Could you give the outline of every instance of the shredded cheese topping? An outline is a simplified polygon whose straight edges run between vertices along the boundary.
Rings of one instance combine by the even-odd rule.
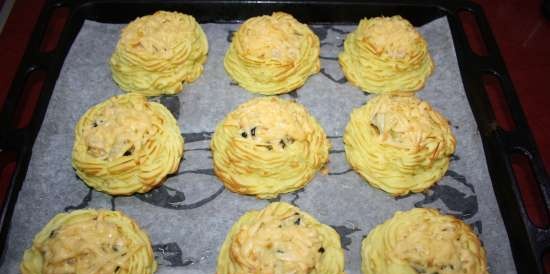
[[[250,23],[242,26],[242,31],[244,35],[240,35],[236,36],[241,47],[239,51],[254,59],[261,60],[269,60],[290,65],[298,61],[300,55],[302,35],[299,28],[295,27],[296,23],[291,17],[286,16],[282,18],[271,16],[262,16],[260,18],[265,20],[253,20],[254,24]]]
[[[235,236],[230,248],[231,252],[231,257],[236,260],[248,269],[262,273],[278,272],[281,273],[309,273],[314,269],[321,254],[319,250],[322,246],[322,242],[316,230],[312,229],[301,223],[301,217],[299,213],[294,213],[289,211],[281,216],[265,216],[252,225],[243,225],[240,230]]]
[[[373,229],[363,241],[362,246],[362,273],[369,274],[433,273],[448,274],[488,274],[486,256],[479,240],[468,225],[453,217],[440,214],[437,210],[431,209],[416,208],[405,212],[398,212],[390,219]]]
[[[379,17],[368,20],[370,22],[362,27],[358,27],[356,33],[358,41],[371,45],[377,54],[385,54],[395,59],[402,59],[413,54],[416,49],[413,45],[420,44],[423,38],[420,35],[409,22],[399,17]]]
[[[114,273],[116,268],[120,268],[119,264],[123,264],[128,257],[128,253],[129,241],[120,232],[116,225],[98,218],[94,221],[76,223],[67,225],[52,231],[50,238],[44,245],[37,247],[44,256],[44,265],[45,273],[79,273],[85,271],[91,273]]]
[[[178,46],[187,45],[186,40],[196,40],[194,31],[195,27],[187,21],[195,21],[189,15],[185,15],[174,12],[159,11],[152,15],[138,18],[125,27],[122,31],[119,43],[126,49],[131,52],[145,54],[162,58],[169,59],[177,56],[179,50]]]
[[[154,116],[151,110],[142,105],[131,106],[125,105],[116,105],[111,102],[109,105],[99,111],[93,119],[92,123],[88,127],[84,129],[83,136],[88,147],[88,153],[92,156],[104,160],[112,161],[112,160],[138,151],[148,142],[150,137],[156,133],[156,129],[151,120]]]

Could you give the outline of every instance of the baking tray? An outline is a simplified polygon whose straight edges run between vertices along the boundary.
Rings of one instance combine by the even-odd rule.
[[[548,205],[550,194],[548,180],[513,87],[486,19],[480,7],[468,1],[407,1],[403,0],[385,1],[236,1],[165,1],[145,2],[123,1],[49,1],[44,8],[38,22],[0,115],[0,147],[3,155],[15,155],[16,163],[0,218],[0,249],[4,252],[12,215],[19,191],[25,178],[32,151],[32,147],[45,115],[51,95],[64,60],[85,19],[107,23],[127,23],[135,18],[161,9],[182,11],[194,15],[200,23],[217,22],[238,22],[250,17],[282,10],[290,13],[304,23],[344,23],[355,24],[364,17],[400,14],[416,25],[421,25],[434,19],[445,16],[449,23],[464,87],[479,130],[494,190],[508,234],[516,266],[519,273],[543,273],[542,255],[550,245],[549,230],[537,227],[528,218],[511,164],[511,157],[518,154],[527,156],[544,199]],[[505,131],[497,123],[482,81],[484,75],[497,76],[516,127],[511,131]],[[15,121],[21,101],[26,99],[23,92],[28,76],[35,71],[45,71],[45,79],[39,94],[38,102],[28,125],[19,128]],[[44,52],[41,47],[50,18],[59,7],[69,9],[69,16],[56,47],[52,50]],[[460,11],[473,14],[488,53],[485,57],[475,54],[470,47],[459,17]]]

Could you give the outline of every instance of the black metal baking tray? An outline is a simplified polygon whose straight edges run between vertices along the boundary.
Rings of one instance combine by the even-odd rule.
[[[136,17],[151,13],[159,9],[176,10],[194,15],[199,22],[234,22],[278,10],[288,11],[300,21],[308,23],[355,23],[365,17],[399,14],[407,18],[416,26],[446,15],[450,26],[464,87],[479,129],[493,186],[509,238],[518,273],[543,273],[543,254],[550,246],[550,230],[536,227],[528,217],[511,163],[511,157],[518,154],[527,156],[546,204],[550,202],[550,189],[549,182],[511,81],[486,19],[480,7],[472,2],[427,0],[416,1],[398,0],[358,1],[248,1],[211,0],[201,1],[157,1],[91,0],[72,1],[54,0],[47,3],[41,14],[6,100],[4,107],[0,113],[0,152],[16,154],[16,166],[0,216],[0,248],[4,254],[7,236],[14,207],[29,164],[34,141],[40,129],[47,107],[64,59],[85,19],[108,23],[127,23]],[[484,74],[497,77],[516,126],[514,130],[506,131],[498,125],[482,81]],[[26,127],[20,128],[14,123],[20,103],[24,98],[23,89],[31,73],[38,70],[44,71],[46,76],[32,118]],[[61,8],[68,8],[69,16],[56,47],[52,51],[42,52],[41,47],[49,21],[55,10]],[[487,52],[487,56],[480,56],[472,51],[459,17],[459,12],[469,12],[474,16]]]

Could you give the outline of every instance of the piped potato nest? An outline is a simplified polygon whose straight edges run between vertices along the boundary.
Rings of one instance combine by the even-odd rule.
[[[403,212],[398,211],[392,218],[375,227],[362,242],[361,256],[362,260],[362,273],[367,274],[399,274],[420,273],[431,274],[435,273],[442,274],[488,274],[486,253],[480,241],[469,225],[452,216],[441,214],[436,209],[417,208]]]
[[[377,17],[361,20],[356,30],[347,36],[344,43],[344,50],[339,56],[339,62],[347,80],[365,92],[374,93],[412,93],[422,89],[434,69],[434,64],[430,55],[427,42],[421,35],[406,19],[396,15],[391,17]]]
[[[427,102],[421,100],[414,96],[379,95],[372,98],[363,106],[352,111],[349,121],[344,133],[344,139],[346,156],[353,169],[363,177],[373,186],[396,196],[406,195],[411,192],[421,192],[433,185],[444,175],[448,168],[450,158],[455,149],[456,141],[448,121]]]
[[[155,272],[157,267],[153,254],[150,240],[145,232],[129,217],[118,211],[85,209],[56,215],[35,237],[31,247],[25,251],[20,267],[21,274],[62,273],[132,274],[151,274]]]
[[[211,145],[215,173],[229,190],[242,194],[255,195],[259,198],[273,198],[279,194],[294,191],[303,187],[311,180],[318,170],[324,167],[328,160],[328,152],[331,145],[323,129],[301,104],[275,97],[266,97],[253,99],[239,106],[235,110],[228,114],[224,120],[219,123],[212,138]]]
[[[89,186],[112,195],[129,195],[137,192],[144,193],[163,182],[167,175],[176,172],[183,154],[184,143],[177,122],[168,109],[159,103],[149,102],[145,96],[137,94],[126,94],[115,96],[89,109],[80,119],[75,128],[75,140],[72,153],[73,161],[73,166],[78,176]]]
[[[276,273],[312,274],[344,274],[344,255],[340,243],[340,238],[336,231],[329,226],[320,223],[315,218],[293,206],[286,203],[275,202],[270,204],[260,211],[255,210],[245,213],[233,226],[229,232],[220,250],[217,265],[217,274]]]
[[[319,57],[320,47],[319,39],[308,26],[299,22],[290,15],[282,12],[275,12],[270,16],[266,15],[251,18],[245,21],[233,35],[232,41],[224,59],[224,65],[227,72],[233,80],[237,82],[240,86],[249,91],[266,95],[272,95],[290,92],[304,85],[308,77],[320,71],[320,61]]]
[[[201,27],[192,16],[176,12],[158,11],[153,14],[138,18],[131,22],[122,30],[120,38],[110,59],[110,63],[113,79],[121,89],[127,92],[134,92],[149,96],[155,96],[165,94],[174,94],[183,90],[183,83],[188,83],[194,81],[202,74],[208,51],[208,44],[206,36]]]

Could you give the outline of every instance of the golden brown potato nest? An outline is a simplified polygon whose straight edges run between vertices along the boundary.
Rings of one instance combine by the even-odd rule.
[[[444,175],[448,168],[450,157],[455,149],[456,141],[452,133],[448,122],[442,115],[432,108],[428,102],[422,101],[414,96],[377,95],[370,99],[364,106],[353,110],[345,130],[344,137],[346,156],[353,169],[366,179],[368,183],[389,193],[396,196],[405,195],[411,192],[421,192],[433,185]]]
[[[148,102],[146,96],[131,93],[113,97],[89,109],[79,120],[75,129],[75,141],[72,154],[74,167],[78,176],[88,185],[98,190],[114,195],[127,195],[135,193],[143,193],[162,183],[167,175],[176,172],[183,154],[184,143],[177,122],[168,109],[159,103]]]
[[[304,187],[325,164],[328,160],[328,153],[330,144],[323,129],[301,104],[275,97],[253,99],[241,105],[218,124],[212,139],[211,144],[215,173],[229,190],[243,194],[255,195],[259,198],[272,198],[279,194],[293,191]]]
[[[270,204],[260,211],[253,210],[246,213],[234,224],[227,236],[220,250],[216,274],[286,273],[303,274],[344,274],[344,255],[340,243],[340,238],[336,231],[329,226],[322,224],[310,215],[289,204],[276,202]]]
[[[84,273],[107,274],[151,274],[155,272],[157,267],[153,254],[150,240],[145,232],[129,217],[118,211],[84,209],[56,215],[35,237],[31,248],[25,251],[20,268],[22,274]]]
[[[111,71],[113,79],[121,89],[127,92],[134,92],[149,96],[154,96],[164,94],[174,94],[182,91],[183,83],[188,83],[197,79],[202,73],[208,50],[208,44],[206,36],[201,27],[192,16],[176,12],[158,11],[151,15],[144,16],[134,20],[123,29],[115,50],[110,60]]]
[[[339,61],[347,80],[364,91],[372,93],[412,93],[421,89],[425,84],[427,79],[433,71],[434,65],[428,50],[427,43],[417,30],[405,19],[399,16],[379,17],[361,20],[356,30],[348,35],[344,43],[344,50],[339,56]]]
[[[416,208],[405,212],[396,212],[392,218],[375,227],[362,242],[362,273],[367,274],[411,274],[415,273],[464,274],[488,274],[486,254],[478,238],[469,226],[455,217],[441,214],[435,209]]]
[[[299,22],[290,15],[282,12],[275,12],[270,16],[260,16],[251,18],[245,21],[233,35],[232,42],[226,54],[224,61],[225,68],[230,77],[242,87],[252,92],[267,95],[279,94],[290,92],[304,85],[309,76],[320,71],[320,61],[319,57],[320,43],[318,37],[310,30],[308,26]]]

